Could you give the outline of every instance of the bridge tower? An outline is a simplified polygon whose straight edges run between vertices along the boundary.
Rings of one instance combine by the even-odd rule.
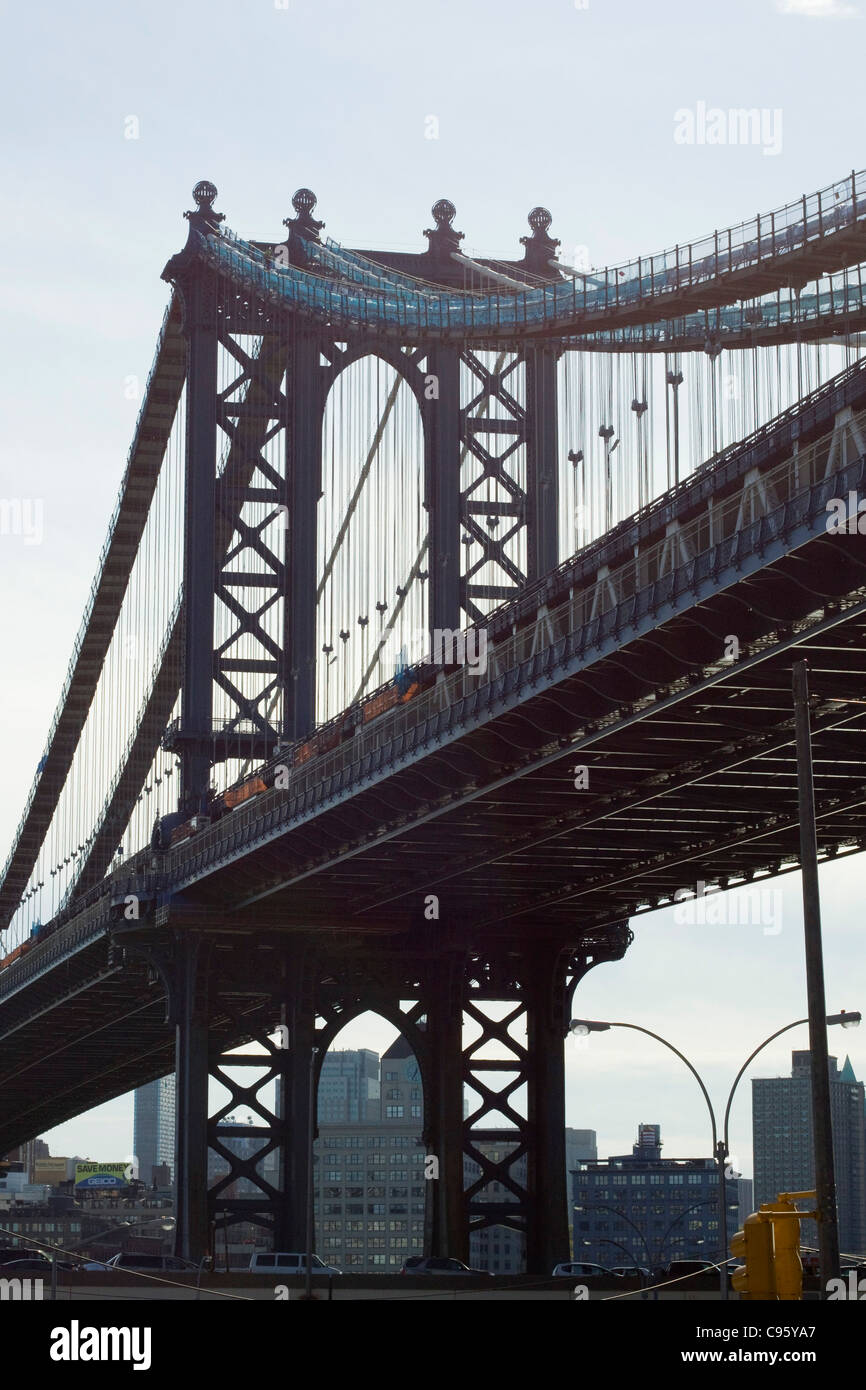
[[[180,720],[168,740],[181,762],[180,810],[188,815],[206,811],[213,765],[230,756],[242,733],[250,759],[262,759],[281,743],[307,737],[316,723],[317,516],[322,496],[322,419],[330,387],[348,364],[372,352],[398,370],[417,400],[423,433],[424,503],[428,516],[429,628],[457,631],[558,564],[557,348],[541,341],[492,356],[445,335],[410,353],[363,332],[347,337],[267,299],[239,292],[211,249],[216,237],[232,244],[213,205],[218,191],[205,180],[195,187],[187,245],[162,272],[181,298],[187,354],[183,653]],[[480,934],[454,903],[447,925],[420,917],[415,930],[384,942],[330,925],[327,933],[280,934],[278,922],[262,930],[254,918],[217,938],[189,896],[180,892],[159,905],[160,936],[148,950],[165,983],[176,1040],[179,1254],[198,1259],[208,1247],[213,1222],[252,1219],[269,1228],[276,1249],[305,1249],[305,1208],[310,1158],[306,1121],[325,1050],[349,1017],[373,1008],[401,1029],[419,1059],[425,1093],[425,1150],[439,1176],[425,1184],[428,1251],[468,1258],[470,1226],[507,1224],[526,1234],[528,1269],[545,1274],[569,1249],[565,1179],[563,1051],[572,989],[593,964],[622,955],[631,937],[625,922],[611,929],[605,942],[536,931]],[[365,253],[373,259],[439,286],[463,287],[469,276],[508,278],[460,254],[452,203],[436,202],[426,253]],[[311,191],[300,189],[282,243],[255,243],[267,265],[304,269],[321,229]],[[532,212],[521,267],[537,279],[556,279],[549,212]],[[208,1082],[214,1076],[257,1115],[250,1132],[208,1117]],[[273,1157],[270,1181],[229,1140],[257,1139]],[[228,611],[244,648],[214,637],[216,605]],[[208,1148],[229,1164],[229,1176],[207,1193]],[[505,462],[522,445],[525,449],[524,484],[517,483]],[[266,504],[267,518],[253,527],[240,516],[245,503]],[[477,476],[500,482],[504,501],[483,500]],[[245,546],[259,557],[252,598],[242,556]],[[226,1067],[264,1070],[243,1087],[230,1081]],[[460,556],[467,538],[480,544],[482,560],[468,568]],[[239,1039],[256,1040],[263,1053],[222,1055]],[[214,720],[214,691],[233,702],[230,719]],[[284,621],[276,639],[266,615],[281,599]],[[521,531],[525,537],[522,568],[507,542]],[[498,1181],[507,1199],[491,1205],[482,1189]],[[477,1162],[482,1176],[466,1188],[465,1158]],[[275,513],[283,518],[280,545],[267,538]],[[275,1081],[277,1106],[268,1107],[258,1092]],[[234,366],[231,381],[218,373],[219,350]],[[476,1108],[464,1116],[464,1086],[478,1097]],[[472,459],[477,482],[466,482],[460,464]],[[489,1154],[508,1127],[507,1153]],[[251,334],[261,342],[255,355],[244,345]],[[469,1045],[463,1036],[466,1019],[476,1035]],[[489,582],[491,561],[501,582]]]

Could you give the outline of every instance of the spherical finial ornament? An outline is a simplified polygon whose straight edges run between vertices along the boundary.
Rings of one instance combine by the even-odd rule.
[[[209,209],[218,195],[218,191],[215,185],[208,180],[201,180],[195,186],[193,190],[193,195],[194,200],[200,209],[205,208]]]
[[[528,223],[534,232],[547,232],[552,222],[552,215],[549,210],[542,206],[537,206],[532,209],[528,215]]]
[[[316,196],[309,188],[300,188],[294,194],[291,200],[293,208],[299,216],[305,215],[309,215],[315,207],[317,202]]]
[[[432,206],[432,214],[438,228],[442,228],[451,224],[456,214],[456,207],[449,199],[440,199]]]

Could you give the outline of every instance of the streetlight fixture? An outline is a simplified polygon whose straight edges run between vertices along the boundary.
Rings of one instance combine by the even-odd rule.
[[[574,1206],[575,1211],[587,1210],[589,1206],[595,1209],[608,1211],[625,1221],[631,1229],[635,1231],[642,1243],[645,1251],[648,1269],[651,1274],[652,1262],[649,1246],[645,1236],[638,1225],[634,1222],[621,1210],[604,1203],[579,1203]],[[600,1238],[600,1243],[604,1243],[603,1238]],[[638,1262],[633,1260],[634,1264]]]
[[[721,1245],[720,1272],[720,1291],[723,1301],[728,1299],[728,1283],[726,1266],[728,1255],[726,1179],[726,1161],[728,1157],[729,1119],[732,1102],[739,1082],[747,1068],[759,1053],[782,1034],[796,1027],[809,1023],[809,1018],[797,1020],[777,1030],[756,1047],[740,1068],[729,1093],[725,1110],[722,1136],[718,1137],[715,1112],[706,1087],[697,1070],[685,1055],[666,1039],[644,1027],[627,1022],[572,1019],[568,1030],[577,1036],[587,1036],[591,1033],[607,1031],[613,1028],[626,1028],[649,1036],[664,1045],[682,1061],[696,1079],[706,1103],[711,1120],[713,1152],[718,1172],[718,1210]],[[860,1023],[862,1016],[859,1012],[842,1012],[826,1016],[826,1024],[853,1027]]]

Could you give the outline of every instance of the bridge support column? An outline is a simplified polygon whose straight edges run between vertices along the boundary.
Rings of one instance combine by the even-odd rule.
[[[290,739],[304,738],[315,725],[317,548],[317,507],[321,492],[322,375],[319,341],[314,334],[294,324],[288,371],[289,425],[287,433],[287,469],[289,500],[288,533],[288,592],[285,605],[285,645],[289,682],[284,734]]]
[[[565,1135],[564,1024],[565,979],[560,964],[562,953],[558,948],[533,950],[527,1013],[528,1051],[527,1115],[531,1142],[528,1165],[528,1195],[526,1267],[529,1273],[549,1276],[556,1263],[568,1257],[569,1243]]]
[[[175,980],[176,1074],[176,1253],[185,1259],[199,1261],[209,1250],[207,1177],[208,1163],[208,1005],[207,948],[197,936],[186,936],[179,943]]]
[[[278,1081],[277,1104],[281,1121],[280,1178],[281,1201],[274,1214],[274,1250],[306,1251],[307,1190],[311,1157],[309,1141],[309,1113],[311,1088],[316,1086],[322,1058],[313,1054],[315,1043],[315,1020],[311,982],[307,967],[301,962],[288,983],[284,1016],[288,1027],[289,1053],[287,1064]]]
[[[190,814],[200,810],[210,782],[214,645],[215,517],[217,436],[218,342],[217,313],[218,285],[214,275],[199,271],[182,285],[188,348],[184,548],[184,644],[181,722],[184,739],[181,754],[181,792],[183,808]]]
[[[525,354],[527,426],[527,491],[528,495],[527,554],[528,577],[531,581],[543,576],[555,568],[559,562],[557,364],[557,352],[549,346],[527,348]]]
[[[437,347],[429,353],[427,361],[428,380],[435,395],[428,403],[425,424],[425,486],[429,520],[430,630],[457,630],[463,625],[461,598],[461,530],[460,355],[455,349]]]
[[[428,1250],[431,1255],[456,1257],[465,1261],[469,1253],[469,1240],[467,1206],[463,1197],[463,1053],[462,1042],[464,965],[462,957],[449,955],[435,963],[436,979],[431,982],[428,996],[427,1033],[428,1042],[427,1073],[424,1078],[427,1153],[437,1161],[438,1175],[431,1181],[428,1218],[431,1222]]]

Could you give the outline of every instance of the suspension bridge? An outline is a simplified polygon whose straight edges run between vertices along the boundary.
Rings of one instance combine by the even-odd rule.
[[[186,244],[162,272],[172,289],[113,516],[63,689],[0,884],[0,1152],[172,1069],[178,1082],[178,1250],[190,1258],[204,1254],[213,1221],[264,1226],[280,1249],[304,1249],[308,1101],[325,1051],[348,1020],[371,1008],[402,1030],[422,1066],[426,1149],[440,1160],[424,1218],[429,1252],[466,1255],[470,1227],[504,1222],[526,1232],[528,1269],[546,1273],[567,1249],[563,1045],[574,988],[593,965],[622,958],[640,915],[710,884],[726,887],[797,869],[798,831],[791,669],[795,655],[810,659],[819,852],[825,858],[858,852],[865,842],[866,547],[857,508],[866,491],[866,362],[863,355],[866,173],[710,236],[617,266],[586,270],[561,257],[548,210],[535,207],[513,260],[468,253],[452,203],[440,199],[418,254],[348,248],[324,237],[312,192],[299,189],[280,240],[247,240],[225,227],[213,184],[196,185]],[[221,1121],[240,1102],[255,1122],[229,1132],[261,1144],[253,1159],[233,1153]],[[208,1148],[230,1165],[229,1179],[207,1191]],[[516,1141],[498,1162],[480,1144],[506,1127]],[[231,1100],[210,1114],[209,1079],[218,1079]],[[480,1178],[464,1190],[464,1155],[480,1165]],[[253,1183],[254,1196],[225,1195],[238,1176]],[[261,1159],[276,1154],[276,1180],[264,1177]],[[508,1200],[488,1201],[490,1183],[501,1182]]]

